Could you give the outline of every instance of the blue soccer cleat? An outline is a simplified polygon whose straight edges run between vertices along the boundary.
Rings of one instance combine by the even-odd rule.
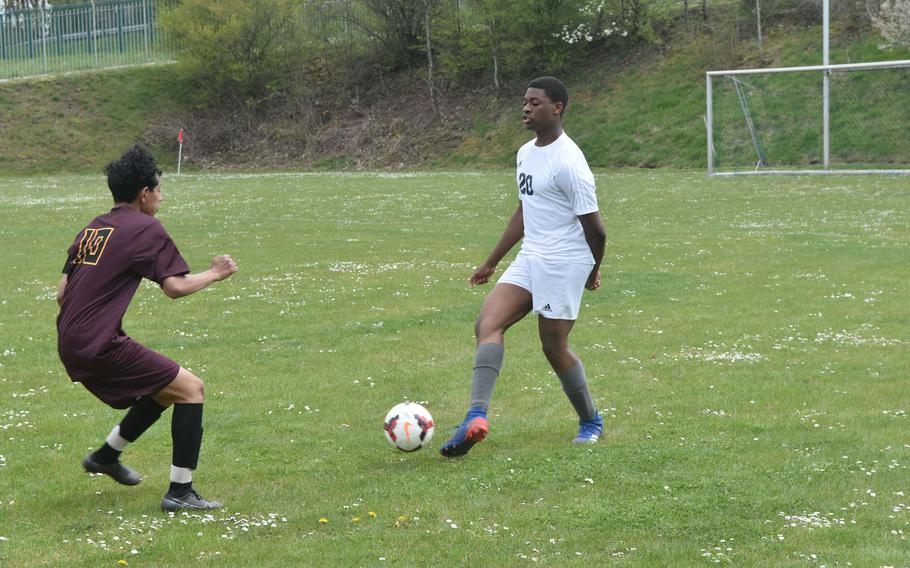
[[[477,443],[483,440],[487,435],[489,431],[489,424],[487,419],[485,410],[479,407],[473,407],[468,412],[464,420],[456,429],[452,437],[441,447],[440,452],[444,457],[455,457],[465,455]]]
[[[573,444],[589,444],[596,443],[603,434],[603,419],[598,413],[595,417],[589,420],[579,420],[579,432],[572,441]]]

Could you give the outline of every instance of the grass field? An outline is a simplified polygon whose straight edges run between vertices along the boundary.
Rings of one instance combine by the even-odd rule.
[[[512,173],[308,174],[165,176],[160,217],[194,270],[203,270],[213,254],[231,252],[242,268],[234,278],[188,298],[172,302],[152,285],[142,285],[123,324],[133,337],[181,362],[207,381],[206,431],[196,485],[205,496],[223,500],[228,507],[210,515],[163,515],[158,509],[170,462],[169,414],[126,452],[123,460],[146,475],[133,489],[81,472],[79,463],[121,417],[68,380],[55,354],[54,293],[69,242],[87,221],[110,206],[100,177],[0,178],[0,231],[3,237],[0,312],[0,566],[58,566],[565,566],[907,566],[910,562],[910,426],[908,412],[910,292],[910,194],[906,178],[870,177],[707,179],[701,172],[599,173],[598,188],[610,239],[601,290],[587,294],[572,344],[586,365],[592,391],[608,425],[599,446],[571,447],[577,420],[538,347],[534,321],[521,322],[507,336],[506,361],[491,407],[491,436],[463,459],[445,461],[436,451],[463,415],[469,395],[473,321],[489,286],[470,290],[465,280],[495,242],[516,202]],[[400,454],[384,442],[381,421],[392,404],[408,399],[425,403],[439,425],[429,450]]]

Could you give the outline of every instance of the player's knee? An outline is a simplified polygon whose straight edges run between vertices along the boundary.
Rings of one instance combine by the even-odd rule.
[[[553,347],[553,346],[545,342],[541,344],[542,351],[548,360],[552,360],[558,354],[558,350]]]
[[[541,347],[544,354],[550,361],[560,358],[567,351],[567,347],[562,341],[555,341],[548,338],[543,338],[541,341]]]
[[[204,402],[205,386],[202,380],[197,377],[194,377],[194,380],[187,396],[193,400],[189,401],[195,403],[200,403]]]
[[[502,327],[493,322],[488,318],[481,316],[475,323],[475,336],[478,340],[482,341],[491,337],[501,335],[504,331]]]
[[[483,334],[483,318],[479,317],[475,322],[474,327],[475,338],[481,338]]]
[[[204,402],[204,383],[200,378],[187,371],[185,375],[181,377],[178,393],[173,402],[196,404]]]

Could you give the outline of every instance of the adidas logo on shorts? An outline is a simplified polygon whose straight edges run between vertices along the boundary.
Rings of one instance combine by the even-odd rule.
[[[552,309],[549,304],[547,304],[541,308],[541,311],[552,312]]]

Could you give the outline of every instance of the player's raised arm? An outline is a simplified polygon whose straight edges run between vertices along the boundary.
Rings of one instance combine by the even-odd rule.
[[[226,279],[238,270],[238,264],[228,255],[219,255],[214,257],[210,268],[203,272],[192,274],[167,277],[162,282],[162,289],[167,296],[174,299],[192,294],[216,282]]]

